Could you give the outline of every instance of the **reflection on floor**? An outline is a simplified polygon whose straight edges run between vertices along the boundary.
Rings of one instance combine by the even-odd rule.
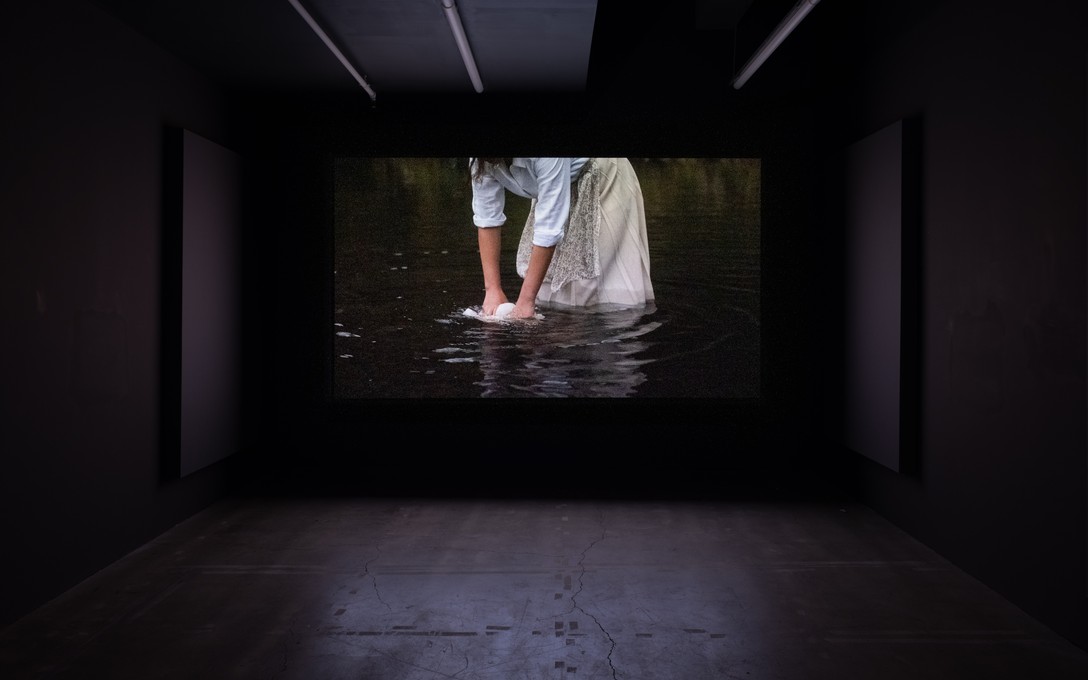
[[[0,675],[7,678],[272,678],[377,680],[591,678],[845,680],[1087,678],[1088,656],[861,505],[832,502],[652,502],[557,500],[469,500],[248,497],[219,502],[0,633]]]

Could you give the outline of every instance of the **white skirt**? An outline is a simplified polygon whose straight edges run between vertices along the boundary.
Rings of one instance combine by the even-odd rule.
[[[640,184],[632,166],[626,158],[592,158],[587,163],[573,188],[570,215],[563,238],[556,247],[551,264],[537,297],[537,304],[576,307],[626,308],[644,305],[654,300],[651,278],[645,211]],[[530,253],[535,206],[534,200],[519,245],[516,270],[524,278]]]

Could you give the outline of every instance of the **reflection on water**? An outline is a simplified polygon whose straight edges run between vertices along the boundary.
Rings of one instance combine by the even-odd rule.
[[[651,343],[650,334],[662,324],[648,319],[654,308],[650,306],[636,310],[611,311],[606,313],[556,309],[542,310],[543,318],[531,321],[486,322],[478,320],[461,334],[465,346],[478,350],[474,355],[453,357],[447,361],[476,361],[480,370],[480,397],[617,397],[636,396],[638,386],[647,380],[639,368],[650,360],[641,358]],[[438,352],[458,352],[459,348],[440,348]]]
[[[685,397],[748,398],[759,397],[759,160],[743,159],[633,159],[645,195],[656,302],[644,308],[593,312],[540,306],[542,318],[532,321],[490,322],[464,315],[466,308],[478,309],[483,290],[464,159],[344,159],[337,169],[335,262],[334,391],[336,398],[595,397]],[[519,281],[512,267],[525,206],[514,198],[508,201],[509,225],[504,233],[504,278],[511,293]]]

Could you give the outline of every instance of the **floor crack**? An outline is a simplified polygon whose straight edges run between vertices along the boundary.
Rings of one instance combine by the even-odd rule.
[[[616,645],[616,641],[597,618],[579,605],[576,599],[584,588],[583,578],[586,572],[584,563],[587,555],[597,544],[604,540],[607,534],[607,528],[604,523],[603,512],[600,513],[601,534],[586,547],[581,554],[577,564],[580,569],[578,577],[578,587],[571,596],[571,611],[576,609],[591,619],[606,637],[610,644],[607,659],[614,680],[618,680],[619,676],[618,671],[614,665],[612,658]]]
[[[381,551],[380,546],[377,546],[377,555],[376,555],[365,563],[364,564],[364,575],[370,578],[374,592],[379,602],[380,602],[386,607],[388,611],[392,612],[392,608],[381,596],[377,583],[376,577],[370,570],[370,565],[381,557]]]

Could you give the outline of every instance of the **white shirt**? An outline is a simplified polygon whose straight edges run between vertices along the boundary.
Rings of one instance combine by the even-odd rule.
[[[513,158],[509,168],[493,166],[472,182],[473,196],[472,203],[474,224],[478,227],[495,227],[503,225],[507,219],[504,213],[506,189],[518,196],[537,200],[534,215],[533,244],[543,246],[554,246],[562,239],[569,216],[572,184],[589,158]],[[475,167],[476,159],[470,159],[470,170]]]

